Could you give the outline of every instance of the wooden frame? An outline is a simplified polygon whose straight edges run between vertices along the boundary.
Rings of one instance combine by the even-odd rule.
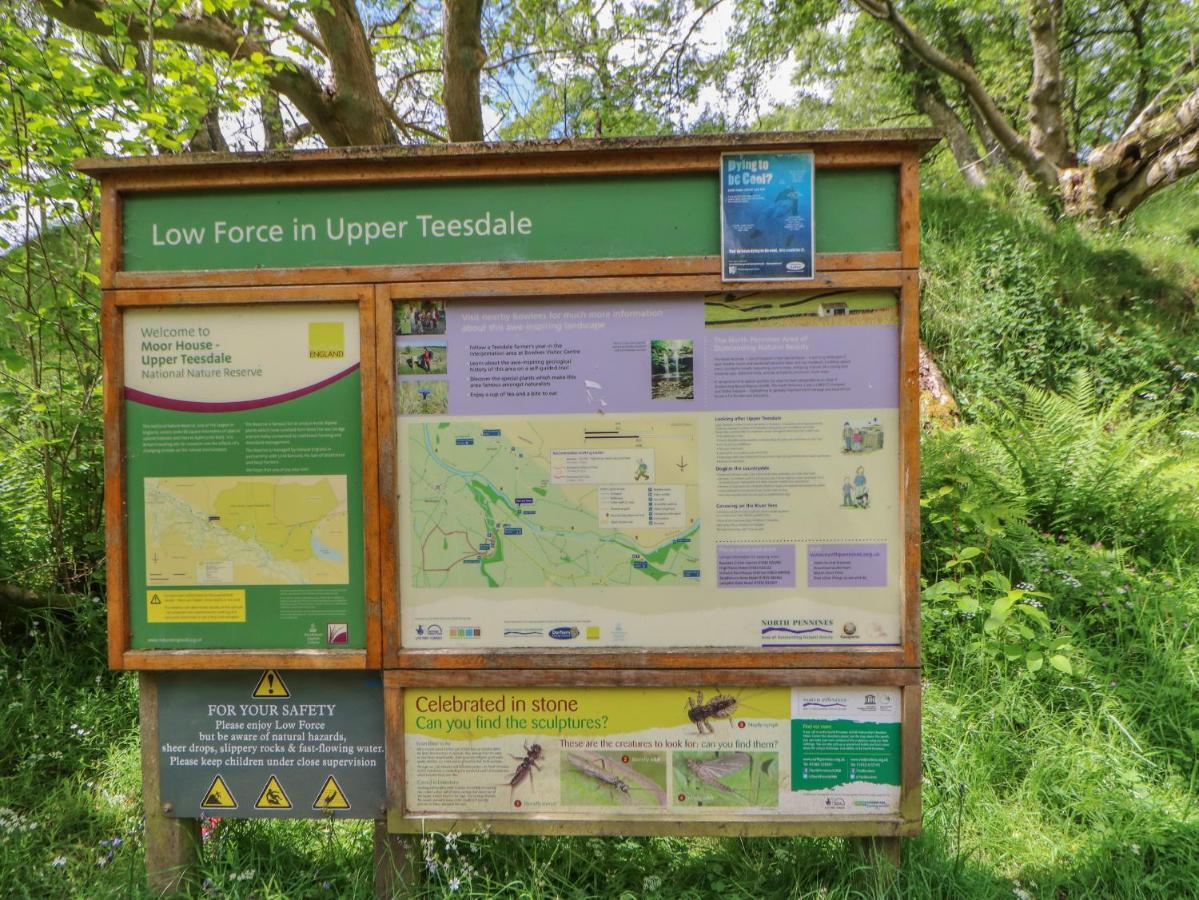
[[[108,659],[110,668],[150,670],[162,669],[301,668],[357,669],[381,666],[377,543],[364,540],[363,574],[366,634],[365,650],[290,649],[182,650],[133,649],[130,644],[125,458],[123,310],[131,308],[302,303],[355,303],[358,308],[362,372],[374,372],[375,346],[373,291],[351,285],[341,286],[124,291],[104,291],[102,310],[103,360],[105,375],[104,415],[105,445],[108,619]],[[367,535],[378,528],[378,496],[370,488],[378,482],[376,390],[374,379],[365,376],[362,380],[363,520]]]
[[[934,131],[918,130],[722,135],[426,146],[282,153],[165,156],[139,160],[84,159],[77,167],[101,179],[102,234],[100,263],[105,407],[110,667],[138,669],[383,668],[388,744],[387,766],[391,831],[459,830],[488,824],[495,832],[686,835],[853,835],[892,838],[920,831],[919,459],[918,376],[919,158],[938,140]],[[903,561],[901,645],[894,648],[762,650],[736,648],[624,650],[418,650],[402,647],[398,603],[393,303],[403,298],[452,298],[653,295],[735,292],[740,288],[756,291],[887,289],[899,294],[900,476]],[[365,650],[134,650],[130,648],[125,522],[123,362],[121,315],[126,308],[188,304],[246,304],[320,300],[358,304],[362,352],[362,414],[367,644]],[[816,254],[814,280],[791,283],[722,283],[719,256],[658,257],[157,272],[124,271],[122,224],[125,198],[129,195],[286,186],[298,189],[343,186],[448,183],[486,179],[555,179],[718,172],[723,151],[812,150],[816,168],[888,168],[897,172],[897,249],[875,252]],[[418,818],[404,816],[402,691],[407,688],[470,686],[894,685],[902,691],[902,779],[900,811],[888,816],[743,820],[735,822],[604,820],[549,814]]]
[[[426,672],[394,669],[384,673],[385,730],[388,777],[388,828],[391,833],[414,834],[486,830],[503,834],[531,834],[647,836],[867,836],[902,837],[921,833],[921,689],[918,671],[908,668],[889,669],[704,669],[657,671],[588,671],[545,669],[500,672],[490,671]],[[403,693],[407,688],[521,688],[538,687],[895,687],[901,691],[901,779],[899,808],[896,814],[868,816],[785,816],[769,814],[721,822],[695,819],[651,820],[628,817],[597,818],[593,813],[562,812],[437,815],[407,814],[405,803]]]

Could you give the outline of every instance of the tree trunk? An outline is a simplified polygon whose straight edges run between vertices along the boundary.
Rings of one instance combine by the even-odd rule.
[[[1067,133],[1062,116],[1063,103],[1061,67],[1057,25],[1060,14],[1060,0],[1032,0],[1029,7],[1029,34],[1032,51],[1032,80],[1028,96],[1029,141],[1035,153],[1059,169],[1073,163],[1069,150]]]
[[[482,141],[484,137],[480,91],[480,75],[487,56],[481,40],[482,0],[443,0],[443,100],[450,142]]]
[[[919,345],[918,374],[920,397],[919,405],[921,422],[925,428],[940,427],[953,427],[960,423],[961,419],[960,409],[948,383],[932,355],[921,340]]]

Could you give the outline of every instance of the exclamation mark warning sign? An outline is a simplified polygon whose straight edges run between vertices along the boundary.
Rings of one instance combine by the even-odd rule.
[[[262,674],[251,696],[255,698],[290,698],[290,692],[277,671],[269,668]]]

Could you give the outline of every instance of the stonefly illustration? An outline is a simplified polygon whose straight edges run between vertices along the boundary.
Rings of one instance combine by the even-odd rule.
[[[652,806],[666,806],[666,777],[664,758],[659,754],[606,754],[598,752],[580,751],[566,754],[570,769],[563,772],[563,800],[570,794],[585,804],[593,803],[597,799],[609,805],[618,804]]]
[[[526,740],[524,744],[525,755],[521,757],[512,755],[513,759],[518,760],[518,764],[508,784],[510,788],[510,796],[514,793],[516,788],[528,777],[531,789],[535,789],[532,773],[535,768],[538,772],[542,768],[536,763],[544,758],[541,746],[535,743],[529,746]]]

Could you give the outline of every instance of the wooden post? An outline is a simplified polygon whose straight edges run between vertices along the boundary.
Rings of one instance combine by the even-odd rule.
[[[418,884],[420,875],[419,856],[415,837],[389,833],[386,817],[375,820],[375,896],[381,900],[407,896]]]
[[[146,874],[149,890],[158,895],[173,894],[182,891],[191,870],[198,860],[201,846],[200,821],[196,818],[176,818],[168,816],[160,795],[157,682],[154,673],[140,672],[139,677],[140,696],[139,709],[145,824],[144,829]]]
[[[866,862],[879,870],[880,878],[888,884],[893,881],[901,865],[902,857],[902,838],[895,836],[851,837],[851,843]]]

